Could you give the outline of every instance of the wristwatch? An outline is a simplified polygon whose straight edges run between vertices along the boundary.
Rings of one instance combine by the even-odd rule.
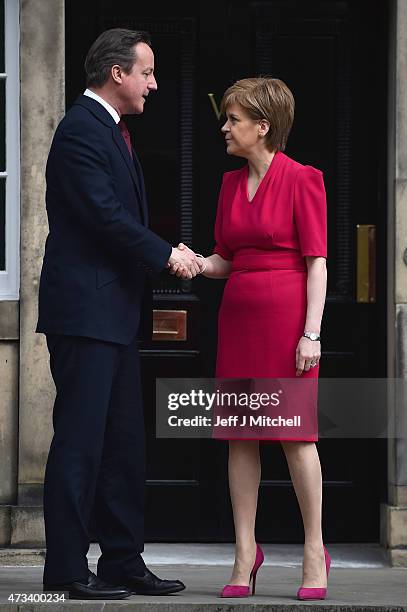
[[[309,332],[305,331],[303,334],[303,337],[305,337],[312,341],[320,341],[320,339],[321,339],[319,334],[314,332]]]

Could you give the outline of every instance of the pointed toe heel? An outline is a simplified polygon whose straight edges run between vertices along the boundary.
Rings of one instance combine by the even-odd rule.
[[[302,600],[324,600],[327,595],[327,588],[313,588],[299,587],[297,594],[297,599]],[[327,579],[328,580],[331,562],[331,558],[327,550],[324,545],[325,565],[326,569]]]
[[[250,594],[250,584],[251,586],[251,594],[255,595],[257,573],[264,560],[264,554],[260,546],[257,543],[256,548],[256,559],[250,574],[249,586],[243,585],[227,585],[223,588],[220,596],[223,598],[239,598],[248,597]]]
[[[231,585],[227,584],[223,589],[221,593],[221,598],[239,598],[248,597],[250,593],[250,586]]]
[[[301,587],[297,593],[297,599],[302,600],[323,600],[326,598],[327,590],[326,588],[309,588]]]

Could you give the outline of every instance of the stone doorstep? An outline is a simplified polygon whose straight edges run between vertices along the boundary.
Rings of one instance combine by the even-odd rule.
[[[43,604],[31,603],[24,605],[6,605],[10,593],[36,594],[40,598],[42,572],[40,567],[16,567],[0,568],[0,612],[28,609],[32,612],[46,611],[61,612],[62,606],[69,610],[87,610],[91,612],[119,611],[123,606],[139,612],[291,612],[320,612],[407,612],[407,570],[387,567],[365,568],[335,568],[330,583],[327,601],[301,602],[294,599],[301,573],[300,566],[287,568],[267,566],[260,577],[255,598],[236,600],[223,600],[219,598],[219,591],[230,573],[230,567],[220,566],[173,566],[152,566],[151,570],[169,579],[180,578],[187,584],[187,590],[179,595],[158,597],[136,596],[117,602],[67,601],[63,603],[52,602]]]
[[[173,578],[180,576],[187,583],[187,590],[181,594],[161,597],[136,596],[120,601],[69,601],[61,602],[14,604],[7,602],[9,593],[31,593],[41,597],[41,574],[37,568],[18,569],[14,571],[8,586],[4,588],[4,578],[0,583],[0,612],[11,612],[15,610],[44,611],[61,612],[63,606],[64,610],[96,612],[118,612],[123,608],[140,612],[319,612],[407,612],[407,604],[401,594],[406,591],[404,576],[406,570],[361,570],[355,574],[354,570],[339,570],[330,585],[327,600],[323,601],[301,602],[294,599],[300,574],[299,569],[293,569],[287,574],[284,568],[269,571],[268,576],[261,577],[255,597],[223,600],[219,598],[219,584],[223,584],[223,579],[226,574],[220,567],[205,571],[201,568],[189,569],[175,566],[167,570],[166,577]],[[386,574],[391,571],[391,577]]]
[[[389,563],[392,567],[398,567],[407,568],[407,548],[396,548],[392,549],[388,549],[387,552]]]
[[[234,553],[234,543],[206,543],[192,542],[186,543],[178,542],[172,543],[146,542],[143,557],[148,565],[171,566],[205,566],[228,567],[233,565]],[[327,543],[333,558],[333,566],[338,568],[369,569],[388,567],[389,561],[386,550],[378,543]],[[291,568],[296,567],[301,567],[303,551],[303,544],[267,543],[262,542],[262,546],[265,554],[264,566],[283,567]],[[19,555],[33,555],[38,561],[38,555],[44,552],[45,547],[34,547],[20,546],[9,548],[0,548],[0,554],[4,560],[0,564],[4,566],[7,557],[15,557]],[[87,557],[90,564],[95,566],[101,553],[99,545],[93,542],[90,546]]]
[[[146,602],[121,600],[117,602],[110,601],[106,602],[84,601],[67,601],[63,603],[11,604],[0,603],[0,612],[14,612],[26,610],[30,612],[46,612],[77,611],[84,610],[88,612],[116,612],[123,609],[141,612],[237,612],[295,612],[316,612],[374,612],[407,612],[407,606],[390,605],[352,604],[331,604],[327,602],[307,602],[285,603],[281,604],[249,601],[245,598],[241,600],[213,603],[182,603],[178,601],[170,602],[166,601],[160,602]]]
[[[0,548],[0,572],[2,566],[43,566],[45,558],[45,549],[27,549],[5,548]]]
[[[233,544],[185,544],[175,543],[171,544],[147,543],[143,555],[147,565],[164,567],[181,566],[192,568],[199,566],[212,567],[230,567],[233,563]],[[388,567],[391,561],[388,552],[382,549],[379,544],[332,544],[330,549],[334,558],[333,567],[348,569],[373,569]],[[262,544],[266,557],[263,567],[296,568],[301,568],[302,552],[302,545]],[[45,548],[7,548],[0,548],[0,572],[2,567],[22,567],[26,566],[39,567],[44,564],[45,556]],[[96,566],[100,553],[100,548],[96,543],[92,543],[87,556],[90,568]],[[407,559],[403,555],[407,554],[407,550],[401,549],[394,552],[393,564],[398,567],[407,567]]]

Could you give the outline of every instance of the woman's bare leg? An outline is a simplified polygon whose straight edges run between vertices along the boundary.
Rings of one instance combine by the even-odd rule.
[[[293,484],[299,504],[303,521],[305,538],[304,547],[303,574],[302,587],[326,587],[326,574],[323,545],[321,520],[322,510],[322,479],[321,468],[318,454],[315,443],[309,442],[291,442],[282,442]]]
[[[229,441],[229,461],[228,465],[230,494],[232,503],[236,541],[235,562],[230,583],[234,585],[248,585],[251,570],[254,564],[256,553],[255,527],[258,493],[261,470],[258,441]]]

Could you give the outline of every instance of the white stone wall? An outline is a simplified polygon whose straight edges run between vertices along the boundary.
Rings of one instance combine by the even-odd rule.
[[[64,0],[20,0],[21,152],[21,288],[20,303],[0,303],[0,547],[10,543],[21,546],[43,543],[43,529],[40,505],[45,463],[52,432],[51,414],[54,395],[53,384],[49,373],[48,356],[43,336],[35,334],[37,315],[37,296],[40,270],[47,231],[45,204],[45,165],[54,131],[64,113],[65,95],[64,69],[65,65]]]

